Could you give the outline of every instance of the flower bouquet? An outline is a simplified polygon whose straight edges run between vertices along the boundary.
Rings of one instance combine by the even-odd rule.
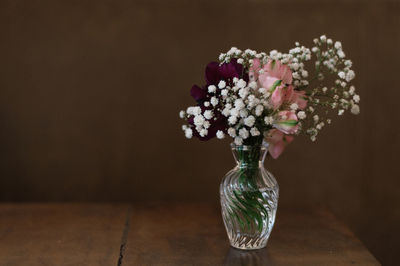
[[[196,137],[204,141],[213,138],[224,139],[227,135],[233,138],[231,146],[237,165],[223,178],[220,188],[222,215],[231,246],[242,249],[257,249],[265,247],[275,221],[279,192],[279,187],[273,175],[263,167],[265,155],[270,154],[272,158],[278,158],[288,144],[293,141],[294,136],[303,133],[309,135],[311,140],[315,141],[319,131],[331,122],[331,114],[342,115],[347,110],[356,115],[360,112],[359,104],[360,98],[351,82],[356,74],[351,68],[353,63],[346,58],[340,42],[334,42],[324,35],[314,41],[314,46],[311,50],[295,42],[296,46],[287,53],[283,53],[273,50],[268,54],[248,49],[243,51],[233,47],[228,52],[220,54],[218,62],[210,62],[205,69],[205,85],[201,87],[196,85],[191,88],[191,94],[198,104],[180,112],[180,117],[186,120],[188,124],[181,126],[187,138]],[[311,63],[312,71],[308,71],[305,66]],[[329,83],[327,78],[330,74],[333,78]]]

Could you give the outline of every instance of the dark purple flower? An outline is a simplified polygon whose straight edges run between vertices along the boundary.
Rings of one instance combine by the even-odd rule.
[[[220,65],[216,62],[210,62],[206,67],[205,74],[205,78],[208,86],[209,85],[216,85],[218,84],[220,80],[224,80],[231,85],[232,79],[235,77],[239,78],[243,78],[247,83],[248,79],[248,74],[243,72],[243,66],[240,64],[238,64],[236,59],[232,59],[231,62]]]
[[[200,88],[199,86],[195,85],[193,85],[190,92],[192,97],[198,102],[200,102],[207,98],[207,90],[204,88]]]

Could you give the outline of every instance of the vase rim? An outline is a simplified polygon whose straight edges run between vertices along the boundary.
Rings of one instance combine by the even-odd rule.
[[[240,147],[243,150],[248,150],[252,149],[257,146],[261,147],[262,148],[268,149],[269,143],[267,141],[263,140],[261,144],[249,145],[236,145],[234,142],[230,143],[230,147],[233,149],[236,149]]]

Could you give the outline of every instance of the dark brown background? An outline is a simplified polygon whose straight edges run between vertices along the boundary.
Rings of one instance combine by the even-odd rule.
[[[346,115],[322,132],[316,144],[300,136],[279,160],[267,162],[267,166],[276,176],[281,188],[280,204],[301,207],[310,204],[325,204],[331,207],[339,218],[347,223],[380,261],[387,265],[396,265],[397,259],[400,217],[399,124],[400,89],[398,84],[400,73],[400,3],[393,1],[256,1],[186,1],[182,0],[118,1],[0,1],[0,200],[5,201],[209,201],[218,204],[218,186],[222,177],[233,165],[227,140],[204,143],[186,140],[181,132],[178,111],[193,103],[188,91],[193,83],[203,83],[204,65],[232,46],[268,51],[272,49],[287,51],[297,41],[312,47],[312,39],[324,33],[343,42],[345,53],[353,60],[357,76],[355,83],[362,98],[360,117]]]

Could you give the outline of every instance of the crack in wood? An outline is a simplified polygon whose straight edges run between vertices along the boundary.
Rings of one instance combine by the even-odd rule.
[[[132,206],[130,206],[127,211],[127,214],[124,229],[122,234],[121,241],[119,257],[117,266],[122,266],[122,263],[126,247],[130,228],[130,222],[132,211]]]

